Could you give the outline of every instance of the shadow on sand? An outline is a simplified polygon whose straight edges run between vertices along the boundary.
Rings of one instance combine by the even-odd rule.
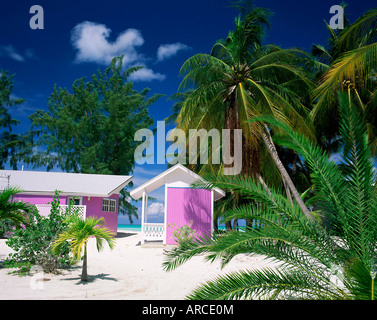
[[[114,278],[109,276],[109,274],[99,273],[101,274],[93,275],[88,275],[88,281],[81,281],[81,277],[80,276],[68,278],[64,278],[60,280],[63,281],[68,281],[77,280],[76,285],[78,285],[82,284],[83,285],[95,282],[95,281],[100,280],[118,281],[118,279]]]
[[[133,231],[129,232],[119,232],[118,230],[117,235],[115,238],[123,238],[135,235],[138,233],[131,232]]]

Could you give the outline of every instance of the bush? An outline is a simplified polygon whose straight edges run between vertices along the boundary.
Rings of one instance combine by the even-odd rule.
[[[51,204],[51,211],[48,217],[41,216],[36,208],[29,214],[30,224],[24,229],[14,230],[14,235],[5,243],[16,252],[9,255],[5,262],[5,266],[11,268],[20,268],[20,272],[28,272],[33,265],[38,265],[42,267],[45,272],[52,273],[56,272],[59,267],[70,265],[68,242],[64,244],[59,256],[54,255],[51,250],[52,245],[57,236],[67,229],[70,221],[69,216],[71,216],[69,209],[63,214],[60,209],[59,192],[55,191],[55,196]]]
[[[175,223],[167,225],[171,228],[171,229],[176,228],[173,232],[173,237],[176,242],[181,245],[188,242],[192,241],[196,236],[196,230],[192,230],[193,222],[194,221],[190,221],[190,226],[186,225],[181,226],[183,227],[177,228]]]
[[[11,237],[14,233],[15,226],[13,222],[10,220],[8,219],[4,219],[0,221],[0,239],[6,239]]]

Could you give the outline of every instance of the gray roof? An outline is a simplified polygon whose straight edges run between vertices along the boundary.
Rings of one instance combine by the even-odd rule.
[[[132,180],[132,176],[109,175],[91,174],[66,173],[62,172],[50,172],[26,171],[0,170],[0,189],[3,190],[8,184],[7,176],[10,176],[9,181],[9,185],[13,187],[18,187],[23,190],[23,193],[34,194],[54,194],[55,190],[60,190],[62,195],[69,195],[100,196],[105,197],[118,192],[122,189]]]

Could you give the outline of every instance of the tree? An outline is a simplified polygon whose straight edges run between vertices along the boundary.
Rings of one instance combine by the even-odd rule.
[[[63,244],[69,241],[70,249],[73,256],[73,261],[79,262],[82,256],[83,258],[83,264],[81,277],[81,281],[88,281],[87,264],[87,243],[90,237],[94,237],[96,240],[96,247],[99,252],[103,247],[103,241],[107,242],[111,250],[115,247],[115,240],[111,230],[102,226],[104,225],[104,218],[102,217],[98,219],[94,217],[89,217],[84,220],[79,218],[75,219],[69,226],[67,230],[60,234],[55,241],[52,248],[53,253],[59,254]]]
[[[185,77],[180,86],[180,90],[191,90],[183,102],[179,102],[180,110],[176,118],[177,127],[186,131],[190,128],[199,129],[222,128],[231,130],[230,149],[234,150],[234,141],[233,134],[235,129],[242,129],[243,138],[242,145],[242,167],[241,174],[260,179],[260,163],[261,151],[260,140],[264,142],[271,157],[279,170],[287,192],[292,195],[300,205],[306,216],[310,215],[284,166],[281,162],[271,138],[271,133],[266,124],[246,122],[257,115],[267,114],[283,120],[309,135],[312,134],[312,128],[306,120],[309,110],[304,104],[310,101],[309,91],[313,86],[302,67],[306,58],[305,53],[297,49],[282,49],[273,45],[261,46],[264,31],[264,27],[268,26],[269,10],[246,5],[241,2],[237,5],[241,8],[241,13],[235,20],[235,30],[228,33],[227,39],[218,41],[212,49],[211,54],[198,54],[188,59],[181,68],[181,72]]]
[[[55,190],[54,198],[51,203],[51,209],[48,216],[42,216],[35,206],[29,206],[33,209],[28,212],[28,223],[25,228],[20,228],[14,231],[13,235],[5,243],[14,251],[6,258],[6,266],[12,268],[16,267],[20,269],[17,271],[23,273],[29,271],[31,267],[37,265],[43,268],[44,272],[55,273],[59,267],[70,265],[68,244],[63,245],[58,256],[52,253],[51,248],[57,236],[67,228],[70,221],[77,213],[69,207],[68,210],[61,210],[59,196],[59,191]]]
[[[148,107],[162,96],[158,93],[148,97],[149,89],[145,89],[139,92],[133,88],[133,83],[127,80],[130,74],[140,69],[140,67],[133,67],[123,72],[122,57],[118,57],[113,59],[109,67],[102,73],[99,69],[97,74],[93,75],[91,81],[85,82],[84,78],[76,80],[72,87],[72,93],[65,89],[55,87],[49,99],[47,111],[40,110],[31,115],[33,133],[35,140],[34,144],[38,151],[26,160],[38,166],[44,165],[49,170],[56,166],[67,172],[125,175],[130,174],[134,167],[134,152],[137,144],[134,140],[134,134],[138,129],[147,128],[153,124],[148,112]],[[127,208],[127,192],[120,196],[120,206]],[[133,212],[124,211],[131,216]]]
[[[339,116],[338,106],[335,94],[337,90],[347,91],[357,106],[364,122],[366,123],[372,152],[375,153],[377,149],[377,138],[376,133],[377,124],[376,120],[377,100],[376,79],[375,72],[377,64],[377,44],[376,39],[377,9],[373,9],[368,11],[360,17],[353,23],[346,26],[341,32],[337,33],[329,28],[331,34],[330,41],[330,46],[326,49],[322,46],[315,45],[312,51],[320,60],[329,65],[319,79],[319,84],[313,93],[313,98],[315,102],[315,107],[312,111],[312,115],[315,125],[328,142],[335,138],[339,131],[337,125]]]
[[[252,199],[261,205],[255,206],[242,206],[228,212],[228,219],[239,218],[255,219],[260,226],[209,238],[204,238],[176,248],[168,252],[164,266],[165,270],[172,270],[192,257],[199,254],[206,254],[206,259],[210,261],[220,259],[223,267],[238,253],[261,254],[283,264],[277,269],[246,270],[230,273],[199,286],[188,298],[195,299],[247,299],[260,298],[283,299],[291,298],[306,299],[369,299],[374,300],[377,287],[375,280],[376,272],[377,216],[376,177],[374,173],[373,162],[367,139],[367,131],[354,105],[349,102],[347,95],[339,94],[339,107],[341,115],[340,129],[342,137],[342,164],[338,167],[317,144],[295,131],[283,122],[267,116],[261,116],[258,120],[267,122],[282,129],[285,134],[280,136],[279,144],[296,150],[307,162],[314,184],[315,202],[321,211],[316,214],[316,219],[310,220],[303,216],[301,209],[297,204],[289,201],[280,190],[258,184],[248,177],[223,177],[219,176],[205,177],[208,183],[198,182],[195,187],[208,188],[217,187],[239,191],[243,197]]]
[[[0,136],[0,168],[4,170],[4,164],[9,162],[13,169],[17,170],[17,163],[19,156],[18,151],[24,144],[24,139],[23,135],[14,134],[13,130],[14,126],[18,125],[19,121],[12,118],[9,112],[10,108],[11,108],[24,102],[24,99],[14,98],[12,97],[13,83],[13,79],[14,75],[10,76],[8,75],[8,71],[4,71],[0,69],[0,129],[1,127]]]
[[[0,192],[0,220],[10,220],[18,229],[22,225],[26,225],[28,222],[28,214],[33,210],[33,206],[28,203],[12,199],[12,197],[18,193],[23,192],[19,188],[9,187]]]

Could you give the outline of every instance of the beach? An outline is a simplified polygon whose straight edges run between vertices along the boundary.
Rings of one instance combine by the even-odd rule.
[[[94,239],[90,239],[88,243],[88,267],[89,281],[85,283],[80,281],[81,269],[82,264],[80,263],[68,269],[62,269],[59,275],[37,272],[33,275],[23,276],[8,273],[13,269],[0,268],[0,299],[22,300],[31,299],[41,300],[45,299],[60,300],[101,299],[110,300],[114,299],[139,300],[182,300],[197,286],[202,282],[212,279],[221,274],[231,271],[267,267],[274,267],[273,263],[265,260],[263,256],[257,255],[253,256],[241,255],[236,256],[225,268],[221,269],[219,262],[210,263],[205,261],[202,256],[195,257],[173,271],[167,272],[162,269],[162,264],[164,260],[164,250],[170,248],[159,246],[151,247],[141,246],[141,232],[129,231],[122,231],[118,232],[116,247],[112,251],[106,246],[101,252],[97,252]],[[0,239],[0,261],[4,259],[12,250],[5,245],[6,240]]]

